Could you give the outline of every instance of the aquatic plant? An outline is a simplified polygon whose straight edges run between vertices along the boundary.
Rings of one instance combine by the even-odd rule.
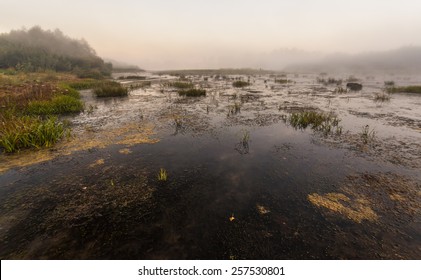
[[[25,148],[35,148],[50,147],[63,137],[66,131],[63,123],[58,121],[56,117],[50,117],[44,120],[38,117],[32,117],[28,116],[18,117],[11,115],[7,116],[0,116],[0,147],[7,153],[13,153]]]
[[[229,105],[228,108],[228,114],[227,114],[228,116],[235,115],[239,113],[240,113],[241,109],[241,103],[237,103],[237,102],[232,105]]]
[[[327,113],[314,111],[304,111],[300,112],[295,112],[290,115],[288,120],[291,126],[297,129],[305,129],[310,126],[312,130],[322,132],[326,136],[330,134],[334,134],[339,135],[342,133],[342,128],[343,127],[339,126],[340,120],[331,113]]]
[[[395,82],[393,81],[384,81],[384,85],[387,87],[394,87],[395,86]]]
[[[233,87],[240,88],[249,86],[250,84],[251,83],[247,82],[244,81],[239,80],[232,83],[232,85]]]
[[[383,102],[390,101],[390,95],[386,93],[382,92],[383,93],[377,93],[379,92],[375,93],[374,97],[374,101],[379,102]]]
[[[346,87],[350,89],[352,91],[358,91],[362,90],[362,86],[363,88],[362,84],[353,82],[350,82],[346,84]]]
[[[355,82],[359,81],[359,79],[352,75],[350,75],[347,80],[347,82]]]
[[[274,82],[276,83],[283,84],[291,83],[293,81],[286,79],[279,79],[275,78]]]
[[[106,81],[108,82],[103,82],[97,85],[94,89],[94,94],[98,97],[116,97],[127,96],[128,94],[128,89],[123,87],[120,83],[112,81]]]
[[[235,150],[236,150],[241,154],[248,154],[249,152],[249,145],[250,135],[249,131],[245,130],[244,130],[242,134],[241,140],[235,146]]]
[[[163,168],[161,168],[158,174],[158,181],[167,181],[167,171]]]
[[[362,127],[362,132],[361,130],[360,136],[364,144],[367,144],[375,139],[375,132],[373,128],[371,131],[369,125],[366,125]]]
[[[120,80],[145,80],[146,78],[146,76],[145,76],[130,75],[126,76],[121,76],[117,78]]]
[[[244,144],[247,144],[247,146],[250,138],[250,136],[249,131],[245,130],[243,133],[242,137],[242,141],[240,141]]]
[[[342,87],[343,86],[340,86],[336,88],[334,92],[337,93],[347,93],[347,89]]]
[[[190,82],[185,82],[175,81],[177,82],[173,82],[169,84],[172,87],[179,89],[189,89],[194,87],[194,85]]]
[[[413,86],[397,87],[391,87],[386,89],[388,93],[421,93],[421,86],[417,85],[411,85]]]
[[[180,96],[195,97],[206,96],[206,90],[200,89],[189,89],[187,90],[182,90],[178,91],[178,93]]]
[[[75,81],[65,82],[65,84],[63,84],[73,89],[78,90],[90,89],[95,87],[99,84],[103,83],[104,82],[100,80],[90,79],[82,79],[84,80],[79,80]]]
[[[319,83],[320,83],[326,86],[329,85],[333,84],[338,86],[342,84],[342,80],[340,79],[331,78],[331,77],[327,79],[317,77],[316,81]]]

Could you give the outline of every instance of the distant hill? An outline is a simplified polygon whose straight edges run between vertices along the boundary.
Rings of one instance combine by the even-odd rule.
[[[333,72],[364,72],[368,73],[372,72],[395,73],[421,73],[421,47],[415,46],[410,46],[388,51],[376,52],[369,52],[352,55],[340,54],[341,53],[326,56],[324,59],[318,62],[308,63],[303,63],[290,65],[285,68],[286,71],[315,72]]]
[[[83,39],[73,39],[65,35],[58,29],[52,31],[48,30],[44,30],[36,26],[28,30],[14,30],[9,33],[0,34],[0,68],[14,68],[18,70],[31,71],[47,70],[62,71],[70,71],[75,73],[82,77],[90,77],[95,78],[110,75],[112,68],[112,64],[104,62],[101,58],[97,56],[93,48]]]

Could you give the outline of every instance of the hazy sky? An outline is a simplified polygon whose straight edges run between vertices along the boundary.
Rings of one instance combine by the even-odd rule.
[[[12,29],[29,28],[37,24],[44,29],[53,29],[58,28],[71,37],[76,38],[85,38],[101,57],[107,57],[135,64],[148,69],[180,68],[233,67],[259,66],[261,57],[267,59],[277,49],[295,48],[313,52],[347,52],[352,53],[375,50],[386,50],[409,45],[421,45],[421,0],[236,0],[118,0],[0,0],[0,33],[8,32]]]

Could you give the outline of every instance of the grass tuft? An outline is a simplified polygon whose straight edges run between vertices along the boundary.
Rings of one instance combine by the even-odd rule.
[[[374,101],[379,102],[383,102],[390,101],[390,95],[386,93],[382,93],[384,92],[380,93],[375,93],[374,97]]]
[[[371,131],[369,125],[365,125],[367,126],[362,127],[362,132],[361,130],[360,136],[364,144],[368,144],[368,143],[373,141],[375,138],[375,132],[373,128]]]
[[[159,173],[158,174],[158,181],[167,181],[167,171],[163,168],[161,168]]]
[[[178,91],[178,93],[180,96],[195,97],[206,96],[206,90],[198,89],[188,89],[186,90],[182,90]]]
[[[63,137],[66,130],[62,122],[59,122],[56,117],[50,117],[44,120],[38,117],[22,116],[24,117],[9,116],[6,120],[3,115],[0,125],[0,147],[7,153],[12,153],[22,150],[20,149],[50,147]]]
[[[181,82],[177,81],[169,84],[171,85],[169,86],[179,89],[190,89],[194,87],[194,85],[192,83],[188,82]]]
[[[97,85],[94,89],[94,94],[98,97],[120,97],[127,96],[128,94],[128,89],[123,87],[120,83],[112,81],[106,81],[108,82],[103,82]]]
[[[233,87],[239,88],[246,87],[250,85],[250,83],[243,81],[236,81],[232,83]]]
[[[331,113],[326,113],[314,111],[302,111],[304,112],[293,113],[290,115],[289,120],[290,125],[297,129],[305,129],[310,126],[314,131],[318,131],[322,132],[326,136],[331,134],[342,135],[342,128],[339,124],[340,120]]]

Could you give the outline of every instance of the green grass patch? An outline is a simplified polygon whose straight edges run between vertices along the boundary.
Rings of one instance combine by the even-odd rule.
[[[75,113],[79,112],[83,110],[83,103],[78,99],[70,95],[60,95],[54,97],[50,100],[34,101],[29,102],[25,110],[27,114],[32,115],[55,115],[64,114]]]
[[[236,81],[232,83],[233,87],[240,88],[249,86],[250,84],[249,82],[241,81]]]
[[[120,83],[112,81],[106,81],[108,82],[103,82],[97,85],[94,89],[94,94],[98,97],[120,97],[127,96],[128,94],[128,89],[123,87]]]
[[[13,153],[21,150],[21,149],[50,147],[53,145],[65,135],[66,130],[63,123],[58,121],[56,117],[50,117],[44,120],[39,117],[35,117],[25,116],[21,117],[11,116],[6,117],[2,116],[0,124],[0,147],[7,153]]]
[[[417,85],[412,85],[414,86],[398,87],[393,87],[387,88],[387,91],[390,93],[421,93],[421,86]]]
[[[198,89],[188,89],[186,90],[182,90],[178,91],[178,93],[180,96],[195,97],[206,96],[206,90]]]

